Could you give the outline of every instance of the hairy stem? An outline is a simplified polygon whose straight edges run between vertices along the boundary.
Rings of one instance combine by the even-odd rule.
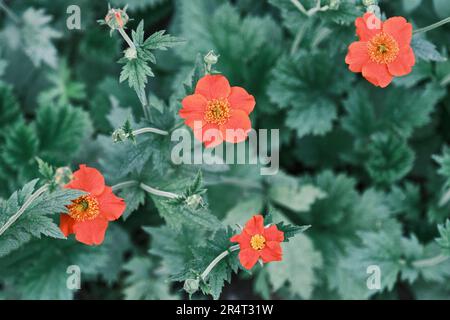
[[[135,136],[145,133],[153,133],[161,135],[166,135],[170,134],[166,131],[155,128],[147,127],[145,128],[143,128],[135,130],[131,133]]]
[[[300,2],[299,0],[290,0],[293,5],[301,12],[307,16],[309,16],[308,12],[305,8]]]
[[[121,190],[121,189],[129,187],[138,185],[139,183],[140,182],[133,180],[129,180],[131,181],[127,181],[119,183],[113,186],[112,185],[112,190],[115,191]]]
[[[155,195],[168,198],[173,199],[179,198],[179,195],[171,192],[163,191],[154,188],[147,185],[143,183],[139,183],[138,181],[134,180],[128,180],[130,181],[125,181],[112,186],[112,191],[117,191],[121,189],[133,186],[138,186],[143,190],[154,195]]]
[[[208,266],[200,276],[203,281],[204,281],[215,266],[224,258],[229,254],[234,251],[239,250],[239,245],[234,245],[227,250],[218,255]]]
[[[179,195],[176,194],[171,192],[163,191],[156,189],[147,185],[143,183],[140,183],[140,188],[147,192],[152,194],[155,195],[168,198],[173,199],[179,198]]]
[[[0,229],[0,236],[15,222],[20,218],[20,217],[33,202],[35,200],[41,195],[48,189],[48,185],[46,184],[37,190],[28,198],[17,212],[9,218],[9,219]]]
[[[130,48],[136,50],[136,47],[131,39],[128,35],[124,30],[123,28],[118,28],[119,33],[120,33],[123,38],[127,43]]]
[[[306,32],[307,28],[307,24],[305,23],[303,23],[301,27],[299,29],[296,35],[291,47],[290,54],[293,55],[297,52],[301,42]]]
[[[450,22],[450,17],[448,17],[440,21],[426,27],[418,29],[413,32],[413,34],[417,34],[424,33],[439,27],[446,24]]]
[[[426,259],[414,261],[413,264],[413,266],[419,268],[428,267],[432,267],[437,265],[449,259],[450,257],[445,255],[444,255],[441,254],[434,257]]]
[[[1,9],[5,12],[8,17],[16,23],[20,23],[20,18],[12,11],[10,9],[2,0],[0,0],[0,9]]]

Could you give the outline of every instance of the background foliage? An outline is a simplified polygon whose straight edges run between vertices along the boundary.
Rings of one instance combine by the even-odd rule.
[[[450,259],[434,266],[420,261],[439,255],[450,255],[450,197],[450,150],[446,145],[450,140],[450,74],[448,25],[413,40],[418,63],[410,75],[398,79],[386,89],[375,88],[347,69],[344,59],[348,45],[355,39],[354,19],[366,10],[360,0],[320,1],[330,9],[307,17],[288,0],[112,0],[114,7],[129,4],[130,24],[146,60],[153,63],[143,76],[151,76],[144,92],[151,104],[151,123],[166,131],[179,122],[180,99],[191,92],[196,80],[193,69],[199,56],[213,49],[221,56],[216,67],[235,85],[242,86],[255,96],[257,103],[252,119],[254,128],[281,128],[281,172],[275,176],[260,176],[257,166],[173,166],[170,161],[170,138],[151,135],[139,137],[136,143],[113,144],[110,135],[129,116],[135,127],[143,126],[141,104],[133,89],[142,92],[143,78],[132,78],[132,65],[120,76],[130,84],[118,82],[125,45],[116,31],[110,38],[107,29],[95,23],[107,12],[107,2],[80,0],[82,31],[66,29],[66,8],[75,1],[6,1],[18,21],[0,12],[0,226],[14,213],[37,186],[38,168],[36,156],[56,167],[84,163],[102,170],[109,185],[133,178],[174,193],[203,194],[205,205],[194,211],[183,203],[171,203],[132,187],[119,192],[128,204],[122,221],[110,225],[104,245],[92,248],[63,237],[54,223],[72,194],[62,192],[49,195],[26,212],[11,234],[0,235],[0,297],[42,299],[147,299],[186,298],[181,281],[200,271],[219,253],[226,249],[231,231],[225,226],[245,222],[252,214],[271,211],[274,220],[313,227],[284,244],[284,261],[235,275],[239,265],[233,255],[211,275],[206,291],[216,298],[347,299],[450,298]],[[450,16],[450,4],[447,0],[379,1],[385,16],[403,15],[417,28]],[[159,47],[142,38],[162,29],[186,41],[167,51],[153,51]],[[80,265],[83,273],[82,291],[71,291],[66,288],[66,267],[72,264]],[[382,268],[382,290],[366,290],[366,266],[376,264]],[[172,39],[156,33],[161,48],[170,46]],[[302,1],[306,8],[312,8],[317,1]],[[196,181],[196,172],[202,171],[202,181]]]

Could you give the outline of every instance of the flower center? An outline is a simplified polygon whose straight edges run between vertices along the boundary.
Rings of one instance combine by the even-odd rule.
[[[66,206],[68,209],[68,214],[74,219],[78,221],[92,220],[96,218],[100,213],[99,206],[97,199],[89,195],[84,195],[72,201],[72,204]]]
[[[226,123],[231,116],[231,111],[229,102],[225,99],[213,99],[208,102],[206,111],[204,117],[205,121],[209,123],[220,125]]]
[[[368,50],[370,59],[374,62],[381,64],[388,64],[394,61],[397,57],[399,53],[399,47],[397,42],[391,35],[381,32],[373,37],[368,44]]]
[[[250,243],[252,248],[255,250],[262,250],[265,246],[266,240],[262,235],[258,234],[252,236]]]

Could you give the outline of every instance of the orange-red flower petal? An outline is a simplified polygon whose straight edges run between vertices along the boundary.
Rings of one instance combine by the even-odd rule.
[[[114,195],[111,187],[106,186],[103,193],[97,197],[99,204],[100,210],[100,214],[104,217],[109,221],[113,221],[118,219],[123,213],[126,207],[124,200]]]
[[[252,112],[255,106],[256,102],[255,103],[255,98],[251,95],[244,89],[240,87],[232,87],[231,92],[228,98],[228,100],[230,104],[232,109],[238,109],[243,111],[248,115]]]
[[[102,193],[105,187],[105,183],[104,178],[100,172],[94,168],[88,167],[83,164],[79,166],[79,169],[73,175],[74,177],[72,181],[65,186],[65,188],[74,189],[85,191],[93,195],[98,195]]]
[[[231,89],[230,85],[228,81],[224,76],[220,75],[206,75],[198,81],[195,91],[195,94],[199,94],[203,96],[208,100],[218,99],[222,98],[226,98],[230,95]]]
[[[246,140],[248,133],[251,129],[251,122],[247,114],[243,111],[239,109],[232,110],[231,116],[228,121],[224,125],[220,126],[220,130],[222,134],[223,139],[228,142],[233,143],[238,143]]]
[[[105,235],[108,224],[108,220],[100,215],[99,217],[93,220],[89,220],[81,222],[76,222],[73,226],[73,230],[75,234],[75,237],[78,241],[88,245],[100,245],[104,240]]]

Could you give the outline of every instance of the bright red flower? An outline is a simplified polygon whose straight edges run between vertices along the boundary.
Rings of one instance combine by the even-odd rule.
[[[250,270],[255,264],[260,257],[264,263],[274,261],[282,261],[282,250],[280,243],[284,241],[284,233],[278,229],[276,225],[272,225],[268,227],[264,228],[264,219],[262,215],[255,215],[247,222],[241,234],[233,236],[230,240],[232,242],[238,242],[240,247],[239,258],[243,267]]]
[[[227,79],[221,75],[207,75],[198,81],[194,94],[184,98],[182,102],[183,108],[178,112],[181,118],[185,119],[185,124],[194,129],[194,136],[205,144],[205,147],[214,147],[225,141],[233,143],[238,143],[244,141],[247,137],[248,133],[251,129],[251,122],[248,115],[253,111],[255,104],[255,98],[244,89],[240,87],[231,87]]]
[[[67,188],[81,190],[88,193],[72,201],[73,203],[67,206],[68,210],[68,214],[61,214],[60,219],[60,229],[64,235],[75,234],[76,239],[81,242],[88,245],[98,245],[103,242],[105,234],[109,221],[117,220],[121,216],[124,211],[126,206],[123,199],[115,196],[112,192],[112,188],[105,185],[104,177],[97,169],[88,167],[85,165],[80,165],[80,169],[73,173],[74,179],[64,187]]]
[[[376,17],[373,13],[367,13],[362,17],[357,18],[355,22],[357,34],[360,40],[351,44],[348,49],[348,53],[345,60],[352,72],[361,73],[370,82],[375,85],[383,88],[389,85],[395,76],[403,76],[410,73],[415,63],[415,55],[410,45],[412,37],[412,25],[406,21],[404,17],[393,17],[383,22]]]

